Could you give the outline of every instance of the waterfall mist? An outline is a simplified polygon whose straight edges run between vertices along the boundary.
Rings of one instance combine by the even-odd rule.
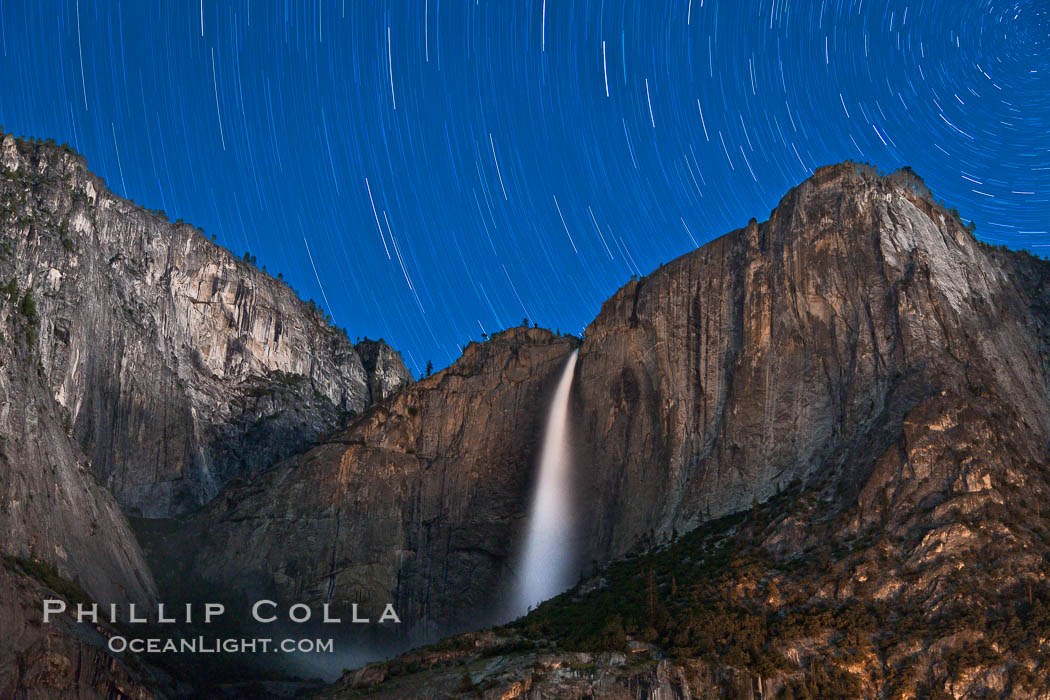
[[[551,402],[543,436],[539,473],[529,513],[525,544],[518,568],[511,611],[515,617],[526,613],[529,608],[568,589],[575,581],[573,542],[572,459],[569,423],[569,400],[578,351],[573,351],[566,363]]]

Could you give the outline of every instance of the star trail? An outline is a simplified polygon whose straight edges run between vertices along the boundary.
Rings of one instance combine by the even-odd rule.
[[[417,375],[429,359],[440,368],[456,358],[467,341],[529,319],[543,326],[579,334],[608,296],[627,280],[769,212],[781,196],[820,165],[851,159],[889,170],[908,164],[988,242],[1045,253],[1050,245],[1050,7],[1042,0],[805,0],[683,0],[667,3],[602,0],[514,2],[423,0],[402,3],[338,2],[0,2],[0,122],[7,132],[70,143],[118,195],[198,225],[239,256],[248,251],[273,274],[281,273],[304,298],[315,298],[351,336],[382,337],[399,349]]]

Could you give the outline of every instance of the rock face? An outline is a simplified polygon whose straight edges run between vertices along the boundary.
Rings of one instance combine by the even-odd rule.
[[[611,298],[588,329],[580,353],[572,398],[577,451],[581,563],[600,563],[671,538],[726,513],[747,509],[797,482],[819,489],[829,512],[857,508],[836,533],[855,536],[874,527],[921,533],[930,552],[968,551],[975,542],[953,520],[1003,501],[1004,491],[1031,484],[1030,465],[1045,463],[1050,426],[1047,380],[1047,270],[1042,261],[985,247],[907,171],[884,177],[864,166],[848,164],[823,168],[784,198],[764,224],[753,222],[627,285]],[[170,551],[187,552],[188,569],[215,586],[341,603],[395,601],[404,619],[441,632],[464,626],[478,610],[497,610],[510,578],[534,461],[534,444],[543,395],[572,346],[520,332],[469,350],[458,364],[360,418],[336,439],[231,489],[196,518]],[[769,540],[771,548],[795,554],[813,544],[798,521],[787,521]]]
[[[979,432],[971,406],[975,395],[1020,421],[1007,427],[1015,448],[1031,460],[1044,459],[1050,424],[1044,309],[1041,266],[1029,257],[988,250],[907,171],[883,178],[865,166],[846,164],[824,168],[781,200],[767,222],[749,224],[625,286],[607,302],[588,330],[578,363],[575,395],[585,447],[583,491],[598,496],[580,502],[592,527],[582,536],[599,562],[689,530],[708,519],[750,507],[753,498],[763,501],[794,479],[835,478],[844,499],[907,498],[913,505],[942,490],[989,491],[982,478],[1021,480],[981,437],[960,445],[955,425]],[[977,487],[957,487],[960,460],[984,464],[971,476]],[[869,483],[873,470],[883,478]]]
[[[55,146],[29,143],[5,135],[0,141],[0,618],[0,697],[149,697],[167,682],[146,664],[116,659],[105,650],[106,626],[73,623],[67,615],[42,625],[42,599],[136,606],[147,613],[158,599],[155,582],[121,507],[138,516],[171,516],[214,497],[225,482],[246,470],[262,468],[312,445],[318,437],[412,381],[399,355],[380,341],[363,341],[360,351],[286,286],[208,241],[189,225],[171,223],[109,193],[78,156]]]
[[[104,651],[104,639],[91,625],[71,625],[66,617],[50,625],[41,625],[43,599],[65,597],[64,588],[80,591],[99,603],[136,604],[140,610],[152,608],[156,594],[155,583],[133,534],[113,497],[96,481],[78,445],[67,435],[65,415],[52,395],[26,337],[33,328],[30,318],[0,293],[0,473],[0,697],[110,696],[116,688],[129,697],[152,697],[147,684]]]
[[[175,596],[193,597],[186,584],[197,590],[220,590],[252,598],[264,594],[280,600],[345,608],[355,602],[376,617],[388,602],[394,605],[407,633],[431,634],[483,624],[497,614],[527,500],[532,463],[543,422],[543,406],[575,339],[556,336],[545,330],[518,328],[501,333],[485,344],[471,344],[452,367],[420,381],[362,415],[323,444],[268,471],[239,479],[167,540],[155,541],[149,546],[172,577],[163,579]]]
[[[233,475],[264,467],[301,450],[351,412],[360,412],[412,380],[400,357],[381,342],[370,343],[360,352],[287,286],[212,243],[190,225],[168,223],[164,215],[150,213],[110,193],[77,156],[57,147],[28,144],[6,135],[0,145],[0,205],[3,213],[0,282],[15,284],[18,300],[29,290],[39,319],[32,338],[47,386],[63,410],[96,475],[128,512],[153,518],[174,515],[208,501]]]
[[[138,664],[128,664],[107,653],[106,642],[113,630],[103,625],[78,624],[68,615],[57,616],[47,625],[41,625],[41,600],[65,597],[21,569],[14,559],[7,557],[0,564],[0,639],[0,696],[7,698],[26,698],[103,697],[145,699],[157,697],[155,689],[171,687],[166,675]],[[118,603],[123,605],[127,599],[121,598]]]
[[[19,327],[21,320],[9,318],[10,304],[2,304],[0,310],[5,346],[0,351],[0,554],[12,557],[34,558],[51,563],[62,576],[77,580],[88,593],[100,601],[150,603],[156,594],[153,579],[125,519],[111,495],[94,480],[84,456],[64,430],[62,412],[39,375],[40,370],[27,361],[28,351]]]
[[[824,168],[785,197],[767,222],[736,231],[619,290],[590,327],[579,357],[574,398],[581,444],[583,538],[598,561],[641,550],[610,565],[491,640],[478,633],[345,674],[332,693],[337,697],[457,696],[469,690],[482,697],[865,697],[1050,697],[1050,521],[1044,504],[1050,493],[1050,263],[980,243],[907,171],[883,178],[865,167],[848,164]]]
[[[490,654],[475,648],[439,679],[443,694],[464,691],[463,668],[505,697],[551,694],[646,697],[829,686],[811,670],[822,664],[855,695],[934,692],[904,678],[935,677],[943,692],[976,694],[1014,688],[1014,675],[1050,669],[1016,633],[1023,615],[1050,638],[1049,526],[1040,506],[1050,494],[1050,266],[1029,256],[985,247],[907,171],[885,177],[854,163],[823,168],[787,195],[764,223],[753,222],[623,287],[607,302],[581,342],[536,329],[512,329],[469,347],[453,366],[414,385],[398,354],[378,340],[352,344],[288,288],[180,223],[173,225],[110,194],[74,154],[5,137],[0,145],[0,328],[0,551],[0,639],[16,639],[20,655],[0,654],[0,694],[31,688],[144,695],[156,681],[111,660],[82,628],[33,626],[33,607],[48,586],[106,601],[154,601],[157,588],[120,510],[155,519],[141,529],[166,601],[262,597],[345,610],[357,602],[372,617],[390,602],[404,622],[402,633],[427,637],[486,624],[505,614],[549,395],[571,350],[580,350],[571,397],[581,566],[592,568],[642,550],[615,574],[588,580],[560,610],[583,629],[593,617],[621,605],[625,618],[591,635],[607,646],[572,656],[544,644],[589,637],[536,613]],[[379,665],[342,679],[348,693],[417,694],[429,682],[404,664],[393,687],[382,682],[393,666]],[[1024,661],[970,663],[980,644]],[[718,517],[738,518],[701,543],[675,536],[712,530]],[[738,623],[752,631],[740,638],[710,632]],[[889,646],[882,632],[896,627],[913,635]],[[529,648],[501,666],[520,642]]]

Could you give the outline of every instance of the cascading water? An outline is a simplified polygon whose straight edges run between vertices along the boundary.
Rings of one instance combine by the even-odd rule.
[[[515,593],[512,603],[514,616],[523,615],[529,608],[564,591],[573,584],[576,572],[573,567],[573,522],[571,484],[571,456],[569,426],[569,400],[578,351],[573,351],[564,368],[551,403],[543,438],[538,481],[530,510],[524,549],[519,564]]]

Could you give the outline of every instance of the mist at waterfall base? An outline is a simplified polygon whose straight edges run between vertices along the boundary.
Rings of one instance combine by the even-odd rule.
[[[523,616],[530,608],[572,587],[578,573],[574,555],[574,529],[571,433],[569,415],[569,401],[578,352],[574,350],[566,362],[550,404],[543,436],[538,477],[529,512],[523,550],[516,571],[516,578],[509,610],[511,617]]]

